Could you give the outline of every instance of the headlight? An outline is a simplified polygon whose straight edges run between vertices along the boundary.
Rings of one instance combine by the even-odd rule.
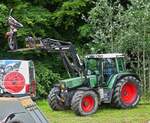
[[[64,83],[61,83],[60,85],[60,89],[63,90],[65,89],[65,87]]]

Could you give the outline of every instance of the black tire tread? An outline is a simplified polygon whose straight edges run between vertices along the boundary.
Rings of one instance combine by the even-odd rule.
[[[57,110],[55,111],[62,110],[64,109],[63,105],[61,105],[61,104],[57,98],[57,97],[55,93],[56,90],[57,92],[59,88],[58,87],[54,87],[54,89],[53,87],[48,96],[48,102],[49,106],[53,109],[51,110]]]
[[[76,92],[73,97],[71,103],[71,108],[77,115],[81,115],[84,116],[92,114],[96,112],[98,107],[98,98],[95,92],[91,91],[76,91]],[[84,113],[86,112],[81,111],[80,107],[82,99],[85,95],[92,95],[95,99],[95,105],[94,109],[90,112],[88,113]]]
[[[130,108],[134,107],[138,104],[140,97],[140,81],[133,76],[127,76],[123,78],[118,81],[115,87],[112,99],[112,105],[118,108]],[[120,91],[122,86],[125,82],[129,81],[129,80],[136,84],[138,88],[138,93],[137,97],[135,101],[136,102],[131,105],[124,105],[121,100],[120,97]]]

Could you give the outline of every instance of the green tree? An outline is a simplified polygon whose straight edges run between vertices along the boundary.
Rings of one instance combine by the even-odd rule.
[[[150,35],[149,31],[150,27],[150,2],[147,0],[132,0],[132,6],[125,10],[118,3],[110,6],[107,1],[108,0],[98,0],[95,5],[95,7],[91,10],[89,18],[89,23],[90,23],[93,30],[91,34],[92,39],[94,40],[90,43],[89,42],[89,47],[93,47],[94,52],[97,52],[98,50],[102,53],[103,52],[121,52],[126,54],[129,58],[129,62],[131,62],[131,63],[130,67],[134,69],[135,72],[137,72],[142,80],[143,86],[143,90],[145,93],[149,93],[150,83],[150,57],[149,59],[150,53]]]
[[[109,5],[107,0],[99,0],[95,3],[95,7],[90,11],[89,22],[92,28],[92,31],[91,36],[93,39],[93,41],[89,44],[92,49],[95,52],[99,51],[100,52],[113,52],[117,51],[117,48],[115,46],[116,41],[116,37],[118,32],[122,27],[121,23],[120,22],[120,18],[121,14],[123,11],[123,7],[119,4],[116,2],[111,5],[110,3]]]
[[[117,39],[118,40],[118,44],[120,44],[120,48],[119,46],[120,51],[130,54],[129,55],[131,58],[132,56],[133,68],[137,68],[134,70],[137,71],[141,77],[143,81],[143,91],[147,93],[149,90],[150,84],[149,86],[150,70],[149,68],[150,64],[150,58],[149,60],[150,52],[150,35],[149,31],[150,27],[150,19],[149,21],[150,15],[150,5],[149,1],[143,0],[135,0],[131,2],[133,2],[133,6],[128,10],[124,13],[124,16],[122,16],[122,20],[124,23],[124,24],[123,28],[119,31]]]

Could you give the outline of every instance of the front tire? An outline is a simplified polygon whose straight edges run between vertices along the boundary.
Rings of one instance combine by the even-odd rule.
[[[71,108],[77,115],[81,115],[84,116],[92,114],[96,112],[98,107],[98,99],[97,94],[93,91],[76,91],[74,95],[71,102]]]
[[[62,110],[64,109],[64,105],[59,99],[58,101],[57,95],[59,95],[60,91],[59,87],[56,87],[52,88],[52,89],[49,94],[48,97],[48,101],[49,105],[52,109],[53,110],[57,110],[55,111]]]
[[[135,107],[138,103],[140,99],[140,81],[134,77],[132,76],[126,76],[128,77],[124,77],[118,81],[114,89],[113,97],[112,102],[115,107],[120,108],[130,108]]]

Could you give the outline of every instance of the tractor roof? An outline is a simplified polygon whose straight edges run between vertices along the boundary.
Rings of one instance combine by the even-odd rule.
[[[113,58],[120,57],[124,57],[123,54],[119,53],[109,53],[107,54],[92,54],[86,55],[86,58]]]

